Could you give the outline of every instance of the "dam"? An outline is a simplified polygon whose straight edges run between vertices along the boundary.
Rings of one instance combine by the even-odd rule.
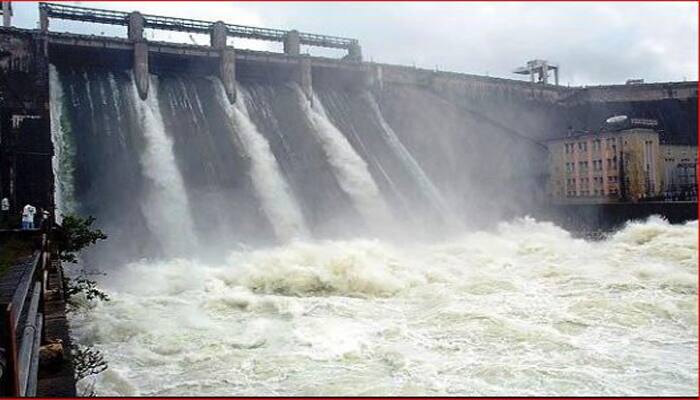
[[[547,148],[542,142],[571,130],[595,129],[610,115],[623,113],[659,120],[665,143],[697,145],[697,82],[571,87],[367,62],[358,39],[46,3],[39,3],[39,29],[0,28],[0,80],[2,143],[0,189],[13,208],[29,203],[60,215],[91,215],[110,237],[83,254],[82,264],[94,272],[112,300],[69,315],[73,338],[102,351],[111,366],[92,381],[98,395],[444,395],[651,394],[656,388],[639,385],[638,366],[643,380],[654,380],[666,395],[685,395],[697,389],[697,366],[687,363],[687,354],[697,351],[697,222],[679,210],[677,225],[657,216],[621,225],[598,242],[582,240],[538,215],[546,215]],[[108,37],[51,31],[53,18],[126,27],[126,37]],[[146,40],[144,29],[209,34],[210,46]],[[283,53],[255,51],[230,46],[230,37],[280,42]],[[346,53],[338,58],[304,55],[303,46],[339,49]],[[588,362],[585,374],[563,367]]]

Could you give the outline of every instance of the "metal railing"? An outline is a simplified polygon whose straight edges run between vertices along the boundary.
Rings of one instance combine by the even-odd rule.
[[[68,20],[72,20],[114,25],[128,26],[130,13],[124,12],[41,2],[39,6],[40,10],[46,13],[47,17]],[[213,22],[181,18],[142,14],[145,22],[144,27],[153,29],[206,34],[210,32]],[[289,31],[276,29],[255,27],[232,24],[225,24],[229,36],[279,42],[284,41]],[[299,40],[301,44],[320,47],[348,49],[359,44],[356,39],[299,32]]]
[[[23,271],[9,303],[0,303],[1,328],[0,333],[0,381],[2,385],[0,395],[4,395],[16,397],[29,397],[36,396],[39,362],[39,349],[41,344],[43,324],[42,302],[44,289],[45,270],[48,265],[48,243],[46,234],[42,234],[42,244],[40,250],[35,251],[30,264]]]

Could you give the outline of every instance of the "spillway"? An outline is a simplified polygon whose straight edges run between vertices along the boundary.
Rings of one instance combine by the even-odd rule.
[[[96,279],[113,300],[70,315],[76,341],[101,349],[110,365],[106,372],[79,383],[101,395],[290,395],[322,396],[333,395],[693,395],[697,388],[697,363],[687,356],[697,353],[697,221],[675,226],[659,218],[631,223],[597,242],[583,240],[552,224],[523,216],[533,208],[532,190],[542,169],[543,146],[513,134],[495,119],[433,91],[397,84],[380,93],[322,80],[308,94],[296,83],[284,82],[272,75],[241,76],[233,104],[216,76],[163,69],[151,74],[148,98],[140,99],[131,71],[116,68],[57,65],[50,69],[52,133],[55,146],[56,196],[61,212],[95,216],[110,238],[84,254],[84,261],[104,274]]]
[[[157,95],[150,95],[147,100],[140,100],[135,83],[131,85],[131,96],[135,105],[139,125],[143,127],[144,141],[144,147],[140,158],[142,169],[150,182],[142,207],[150,230],[157,233],[157,238],[165,254],[172,255],[181,255],[193,250],[192,246],[196,246],[196,239],[193,230],[189,203],[181,174],[175,162],[172,139],[166,134]],[[157,80],[152,78],[150,83],[151,87],[157,88]]]
[[[288,241],[295,238],[304,238],[308,236],[306,225],[296,200],[287,183],[279,170],[279,164],[270,149],[269,142],[258,130],[250,119],[245,103],[249,95],[241,88],[237,88],[242,100],[233,105],[229,103],[222,85],[219,80],[215,80],[219,102],[226,111],[235,129],[231,129],[236,134],[251,161],[250,172],[252,181],[267,216],[274,228],[276,235],[283,241]]]
[[[301,90],[297,86],[297,92],[306,116],[312,121],[313,131],[316,135],[329,163],[332,167],[335,175],[341,188],[352,200],[359,213],[365,218],[365,223],[375,222],[381,224],[389,223],[389,211],[379,190],[368,170],[367,165],[364,161],[355,151],[347,139],[330,120],[319,98],[314,94],[310,101],[305,98]]]

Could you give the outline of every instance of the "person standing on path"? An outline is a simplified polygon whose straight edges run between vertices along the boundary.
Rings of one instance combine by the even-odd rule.
[[[8,220],[9,220],[10,204],[8,197],[4,197],[0,202],[0,229],[5,228],[6,225],[9,225]]]
[[[34,229],[34,217],[36,213],[36,209],[33,205],[28,204],[23,207],[22,213],[22,229],[25,230],[30,229]]]

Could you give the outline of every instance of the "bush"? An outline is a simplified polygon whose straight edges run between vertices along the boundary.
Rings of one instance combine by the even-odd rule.
[[[60,260],[66,262],[76,263],[78,254],[82,250],[100,240],[105,240],[108,236],[99,229],[92,229],[91,226],[94,222],[95,218],[91,216],[83,218],[73,215],[68,215],[63,217],[63,223],[54,233],[54,243],[57,248]]]
[[[92,280],[82,277],[75,279],[64,279],[65,296],[68,297],[70,303],[70,297],[80,293],[85,293],[85,298],[89,301],[97,300],[106,301],[110,301],[109,296],[98,288],[96,282]]]
[[[87,346],[74,346],[73,353],[73,360],[75,371],[76,382],[92,375],[96,375],[104,371],[108,368],[108,365],[100,351],[94,348]]]
[[[52,240],[60,260],[64,262],[77,263],[79,252],[100,240],[104,240],[108,237],[99,229],[91,228],[96,219],[91,216],[84,218],[73,215],[64,215],[62,225],[53,231]],[[99,374],[107,369],[108,365],[100,351],[91,347],[78,345],[72,348],[76,382],[89,376]],[[63,277],[64,291],[67,301],[71,304],[71,297],[82,293],[88,301],[96,300],[109,301],[109,297],[97,287],[96,282],[86,278],[83,270],[80,277],[73,279]],[[88,396],[94,396],[94,382],[83,395]]]

